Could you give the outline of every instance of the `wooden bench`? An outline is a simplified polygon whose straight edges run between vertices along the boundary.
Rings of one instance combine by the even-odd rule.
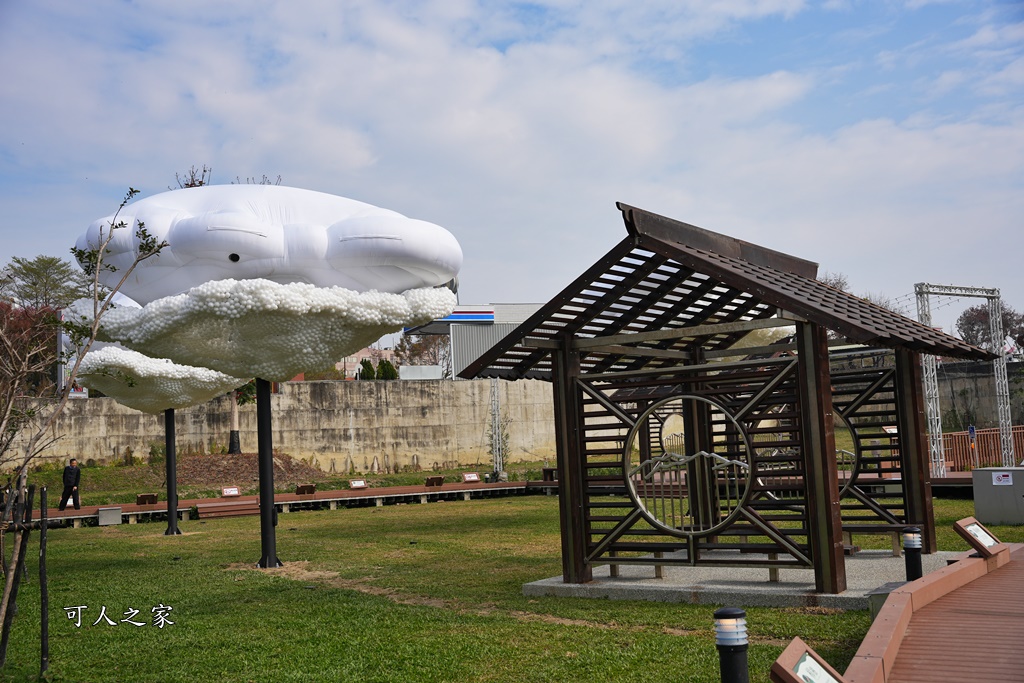
[[[296,486],[296,495],[308,495],[315,494],[316,490],[316,484],[302,484]]]
[[[438,475],[436,476],[430,476],[426,478],[425,483],[425,487],[441,487],[444,483],[444,475]]]
[[[145,494],[137,494],[136,501],[136,505],[152,505],[157,504],[158,500],[157,494],[151,493]]]
[[[196,506],[198,510],[200,519],[204,519],[228,517],[257,515],[260,514],[260,506],[258,501],[251,501],[239,500],[239,501],[208,503],[200,503]]]

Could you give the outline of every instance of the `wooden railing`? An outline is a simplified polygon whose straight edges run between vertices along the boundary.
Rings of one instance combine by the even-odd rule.
[[[975,449],[971,448],[968,432],[947,433],[943,435],[943,445],[947,470],[954,471],[969,471],[977,467],[1003,467],[999,428],[976,429]],[[1024,426],[1012,426],[1012,432],[1015,454],[1018,459],[1024,457]]]

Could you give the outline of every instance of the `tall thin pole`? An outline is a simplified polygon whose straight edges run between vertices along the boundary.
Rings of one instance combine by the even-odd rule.
[[[276,555],[276,510],[274,502],[273,459],[272,433],[271,390],[269,381],[256,378],[259,487],[261,526],[261,544],[262,554],[257,566],[264,568],[278,567],[282,564]]]
[[[49,603],[46,561],[47,533],[48,524],[47,513],[47,489],[44,485],[40,490],[40,538],[39,561],[41,623],[41,645],[40,680],[44,677],[48,669],[49,659],[48,607]]]
[[[168,527],[164,535],[180,535],[181,531],[178,527],[178,499],[176,483],[176,451],[175,414],[173,408],[169,408],[164,411],[165,425],[165,453]]]

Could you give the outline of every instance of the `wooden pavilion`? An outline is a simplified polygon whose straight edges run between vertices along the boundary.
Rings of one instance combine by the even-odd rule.
[[[553,381],[564,582],[592,581],[592,568],[598,564],[713,565],[814,568],[817,592],[840,593],[846,589],[843,532],[892,533],[911,525],[922,528],[924,552],[935,551],[919,353],[988,360],[989,352],[817,281],[814,263],[619,203],[628,236],[528,320],[463,371],[460,376]],[[830,363],[830,336],[835,344],[887,349],[888,363]],[[792,343],[758,348],[732,348],[751,331],[771,327],[793,327]],[[836,453],[834,430],[836,418],[847,425],[853,438],[853,451]]]

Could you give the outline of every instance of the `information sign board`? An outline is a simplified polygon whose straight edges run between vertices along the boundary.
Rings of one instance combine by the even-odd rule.
[[[990,557],[1004,550],[1008,550],[1008,546],[1002,543],[992,533],[973,517],[968,517],[954,523],[954,530],[985,558]]]
[[[794,638],[790,644],[773,664],[770,673],[770,678],[773,683],[845,683],[841,675],[803,641],[799,638]]]

